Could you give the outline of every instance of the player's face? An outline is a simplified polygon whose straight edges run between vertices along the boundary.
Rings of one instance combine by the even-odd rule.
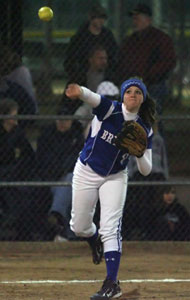
[[[8,120],[4,120],[2,124],[3,124],[3,128],[8,132],[10,132],[18,125],[18,121],[15,119],[6,119]],[[13,109],[15,110],[12,110],[9,114],[13,116],[16,116],[18,112],[17,109]]]
[[[151,21],[150,17],[144,14],[134,14],[133,17],[133,26],[135,31],[140,31],[144,29],[150,25]]]
[[[57,130],[61,132],[65,132],[69,130],[71,128],[72,124],[72,120],[56,120],[56,124]]]
[[[129,112],[136,113],[139,111],[140,107],[143,102],[143,95],[142,90],[135,86],[131,86],[125,91],[124,96],[123,102],[126,108]]]

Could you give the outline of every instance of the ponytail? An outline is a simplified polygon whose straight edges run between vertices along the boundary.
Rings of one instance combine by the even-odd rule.
[[[150,126],[152,126],[154,123],[156,119],[155,117],[156,113],[156,106],[155,101],[151,98],[149,94],[147,92],[146,101],[143,102],[141,106],[138,114],[142,119],[142,120]]]

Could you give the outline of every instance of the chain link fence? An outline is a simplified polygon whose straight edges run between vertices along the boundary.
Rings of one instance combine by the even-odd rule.
[[[137,170],[135,159],[131,158],[129,165],[129,183],[122,228],[123,239],[132,240],[190,240],[190,170],[189,147],[190,108],[189,101],[190,96],[189,83],[189,27],[190,3],[184,0],[144,1],[145,6],[137,6],[139,1],[110,0],[98,1],[40,1],[2,0],[0,5],[3,15],[0,27],[0,70],[1,74],[0,97],[0,207],[0,240],[49,241],[78,240],[69,227],[72,194],[71,189],[73,167],[87,135],[92,117],[91,111],[78,100],[72,102],[65,96],[65,89],[68,83],[76,82],[112,99],[120,101],[120,86],[122,81],[132,76],[141,76],[148,87],[150,95],[155,99],[157,108],[157,121],[154,127],[153,152],[153,172],[147,177],[141,177]],[[55,14],[51,22],[42,22],[38,17],[38,9],[45,5],[51,7]],[[99,222],[99,203],[94,218],[97,226]]]

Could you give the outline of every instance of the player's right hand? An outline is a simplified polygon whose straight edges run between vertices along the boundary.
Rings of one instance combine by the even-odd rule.
[[[82,93],[82,89],[81,89],[80,85],[76,84],[69,84],[67,87],[65,92],[66,96],[73,100],[79,99]]]

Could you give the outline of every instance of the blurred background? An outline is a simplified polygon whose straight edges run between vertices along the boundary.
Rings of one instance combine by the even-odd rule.
[[[135,160],[131,160],[129,168],[129,186],[123,222],[123,238],[129,240],[190,240],[190,158],[189,154],[190,110],[190,2],[186,0],[152,0],[147,1],[125,0],[79,0],[1,0],[0,7],[2,20],[0,26],[0,64],[1,74],[0,97],[15,100],[18,104],[19,126],[23,135],[14,131],[4,139],[4,130],[1,134],[2,147],[1,154],[0,219],[0,240],[50,240],[54,241],[75,240],[75,236],[67,230],[71,204],[70,177],[65,176],[71,173],[78,152],[71,156],[76,148],[74,132],[81,136],[81,141],[85,140],[88,128],[87,124],[92,114],[84,114],[77,110],[83,105],[79,101],[73,109],[64,93],[66,86],[71,80],[90,87],[90,69],[81,69],[78,62],[77,77],[72,71],[73,64],[71,55],[81,57],[85,56],[89,65],[94,52],[87,53],[88,43],[80,47],[76,39],[73,48],[69,48],[81,25],[97,18],[103,20],[103,26],[113,34],[114,44],[106,44],[107,57],[103,69],[109,67],[109,76],[101,77],[101,81],[110,81],[120,90],[119,69],[120,52],[124,41],[134,33],[134,25],[132,20],[136,14],[133,10],[140,4],[150,7],[151,15],[146,10],[145,15],[151,17],[152,26],[158,28],[170,37],[173,45],[176,61],[164,78],[168,90],[161,102],[162,108],[158,110],[153,151],[155,163],[159,165],[152,177],[142,178],[136,173]],[[168,58],[163,58],[159,46],[162,40],[154,45],[155,39],[152,35],[142,47],[137,48],[138,53],[149,51],[147,47],[152,47],[153,53],[152,63],[159,57],[158,67],[170,62],[169,49],[167,45],[162,49]],[[56,182],[59,189],[64,181],[65,189],[57,191],[62,195],[59,201],[63,201],[67,193],[67,208],[63,213],[56,209],[54,203]],[[38,16],[38,10],[43,6],[51,7],[54,13],[53,19],[48,22],[41,21]],[[66,129],[59,129],[57,122],[72,119],[72,125]],[[11,110],[6,112],[0,107],[1,123],[2,128],[7,115],[12,114]],[[117,50],[115,62],[110,61],[109,50]],[[174,208],[170,210],[164,198],[168,193]],[[100,93],[115,96],[119,102],[119,93],[111,95],[109,87]],[[30,153],[26,151],[25,142],[30,144],[32,148]],[[99,207],[96,208],[95,223],[99,220]],[[55,129],[60,133],[55,143]],[[59,167],[59,160],[62,168],[57,175],[56,171]],[[134,59],[128,55],[129,66]],[[160,82],[160,78],[156,78],[155,85]],[[148,78],[143,78],[149,87]],[[161,228],[156,233],[154,227]],[[7,158],[9,151],[13,154]],[[79,151],[82,145],[77,144]],[[134,16],[128,16],[130,11]],[[103,46],[98,42],[96,46]],[[52,135],[54,139],[48,138]]]

